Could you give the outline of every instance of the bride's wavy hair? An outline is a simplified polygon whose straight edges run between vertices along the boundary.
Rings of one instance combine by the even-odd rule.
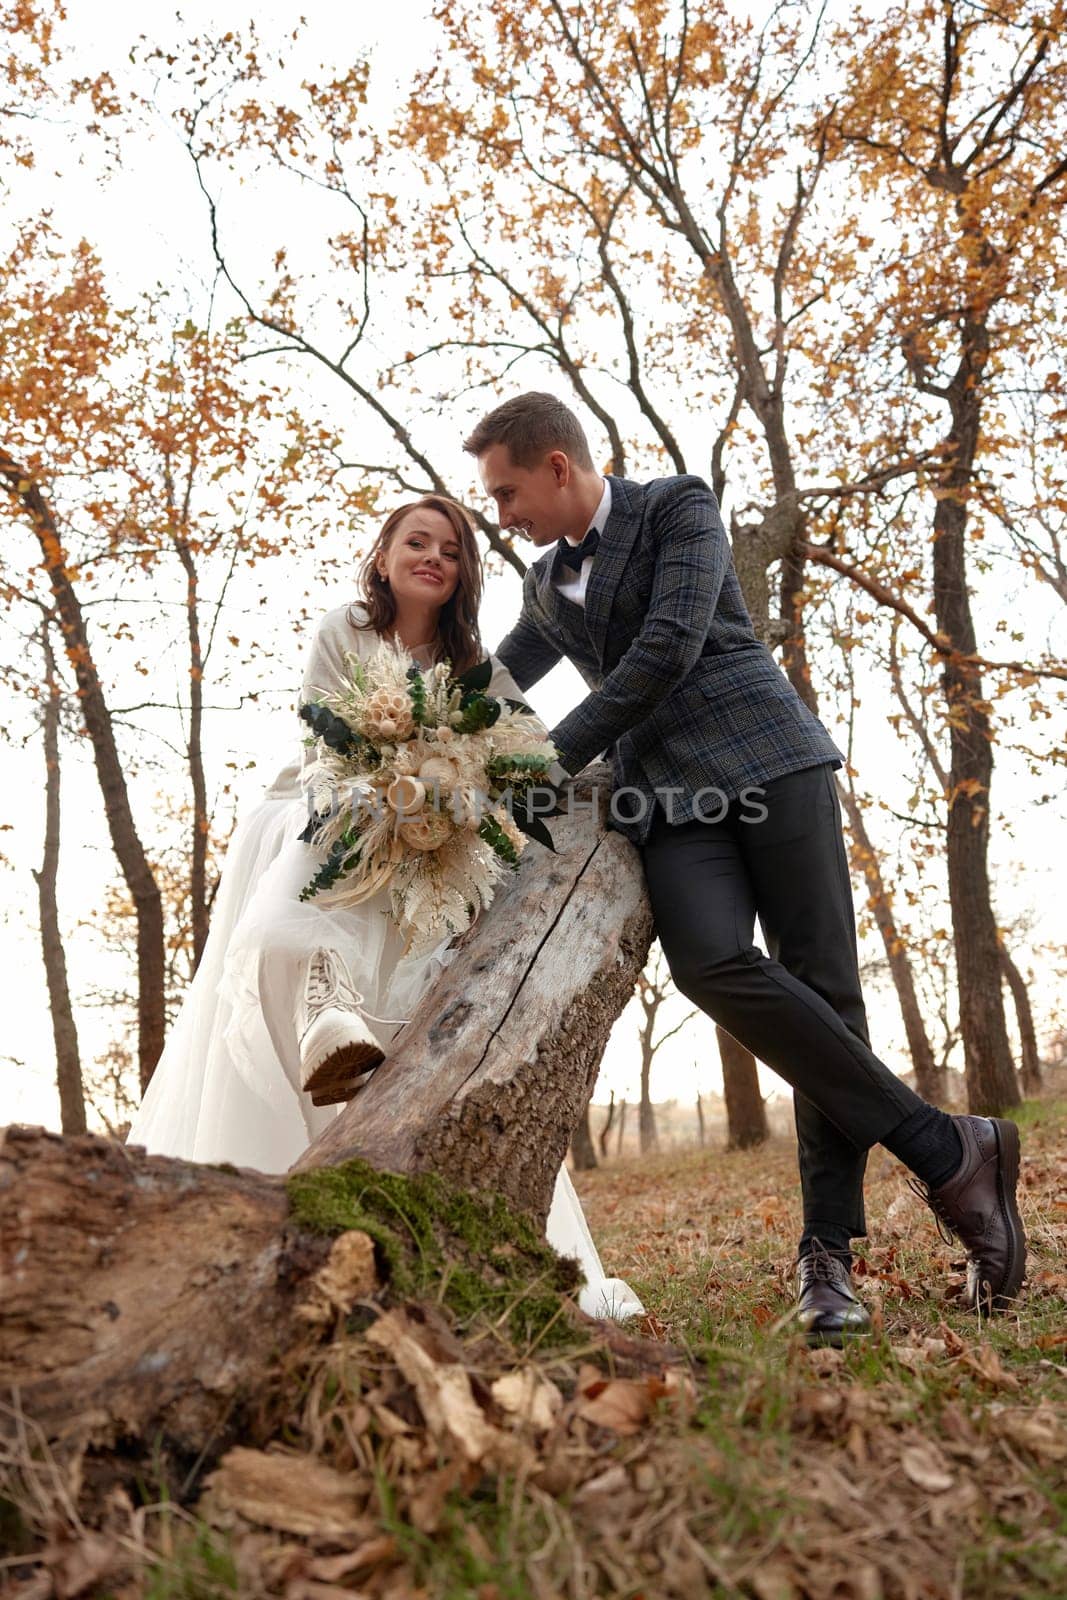
[[[472,520],[463,506],[445,496],[430,494],[396,508],[386,519],[374,544],[362,563],[359,572],[359,586],[368,614],[368,624],[381,636],[390,631],[395,623],[397,606],[388,584],[378,571],[377,559],[389,546],[401,521],[412,511],[426,509],[437,511],[449,521],[459,546],[459,578],[455,591],[441,609],[438,622],[439,654],[449,660],[455,672],[462,672],[481,661],[485,655],[478,626],[478,616],[483,586],[482,565]]]

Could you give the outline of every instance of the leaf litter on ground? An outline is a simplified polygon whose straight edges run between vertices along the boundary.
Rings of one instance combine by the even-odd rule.
[[[276,1376],[243,1440],[209,1463],[184,1494],[115,1486],[103,1503],[84,1503],[81,1468],[25,1441],[0,1461],[0,1529],[12,1529],[12,1552],[0,1566],[0,1595],[32,1600],[89,1595],[201,1600],[227,1595],[309,1600],[358,1595],[374,1600],[748,1597],[752,1600],[1019,1600],[1067,1594],[1067,1407],[1064,1402],[1067,1233],[1067,1099],[1027,1106],[1022,1205],[1032,1249],[1027,1288],[1015,1312],[987,1323],[964,1308],[962,1263],[942,1244],[895,1162],[875,1151],[868,1182],[869,1238],[859,1246],[856,1281],[875,1318],[876,1336],[841,1350],[807,1348],[791,1328],[792,1258],[798,1227],[794,1150],[784,1138],[753,1152],[679,1151],[576,1175],[592,1228],[610,1271],[629,1278],[651,1310],[627,1330],[592,1323],[569,1305],[562,1339],[516,1342],[514,1318],[459,1318],[446,1306],[374,1289],[370,1247],[345,1233],[309,1296],[307,1352]]]

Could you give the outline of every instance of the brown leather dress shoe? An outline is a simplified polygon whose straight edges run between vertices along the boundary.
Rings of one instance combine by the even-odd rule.
[[[809,1345],[842,1346],[846,1339],[868,1334],[872,1329],[869,1314],[853,1291],[849,1266],[846,1260],[825,1248],[817,1239],[811,1252],[797,1261],[797,1321]]]
[[[953,1178],[935,1191],[920,1183],[913,1184],[948,1234],[963,1243],[967,1258],[967,1302],[987,1313],[1006,1307],[1017,1295],[1024,1277],[1026,1252],[1024,1231],[1016,1200],[1020,1155],[1019,1130],[1012,1121],[961,1114],[952,1118],[964,1150],[962,1162]]]

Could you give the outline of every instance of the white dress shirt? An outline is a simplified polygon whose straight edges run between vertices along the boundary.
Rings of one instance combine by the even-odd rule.
[[[565,566],[555,580],[555,586],[561,595],[584,609],[584,599],[593,557],[589,556],[582,563],[580,570],[576,572]],[[595,529],[602,536],[611,511],[611,496],[610,483],[605,478],[601,500],[587,532]],[[577,548],[585,534],[578,538],[568,538],[566,542]]]

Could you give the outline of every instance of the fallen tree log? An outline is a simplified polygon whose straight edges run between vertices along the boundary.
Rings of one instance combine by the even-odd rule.
[[[557,855],[534,847],[409,1025],[395,1054],[287,1179],[153,1156],[92,1134],[67,1140],[41,1129],[12,1127],[0,1133],[0,1387],[16,1397],[6,1416],[25,1416],[49,1443],[118,1451],[159,1438],[169,1458],[210,1461],[245,1423],[265,1376],[312,1334],[323,1303],[331,1316],[368,1291],[374,1277],[371,1223],[359,1259],[338,1251],[338,1233],[362,1226],[336,1200],[337,1166],[359,1156],[373,1165],[371,1188],[384,1189],[381,1173],[438,1174],[449,1190],[502,1194],[520,1216],[495,1267],[492,1209],[481,1211],[479,1259],[466,1258],[468,1282],[506,1272],[505,1257],[519,1255],[552,1295],[568,1288],[538,1243],[556,1174],[592,1087],[604,1044],[646,958],[652,925],[637,853],[622,837],[604,831],[606,787],[602,776],[577,793],[590,807],[553,821]],[[324,1179],[323,1229],[295,1199],[301,1184]]]
[[[382,1168],[400,1172],[435,1171],[459,1187],[499,1191],[515,1207],[545,1221],[559,1167],[591,1094],[610,1029],[631,995],[652,941],[652,921],[638,852],[624,837],[605,828],[611,777],[603,766],[590,769],[571,791],[573,803],[550,823],[556,855],[532,845],[492,908],[477,924],[374,1076],[293,1168],[302,1170],[359,1156]]]
[[[14,1126],[0,1134],[0,1382],[53,1444],[71,1445],[144,1438],[158,1428],[178,1450],[194,1454],[224,1430],[233,1401],[248,1395],[270,1359],[307,1332],[294,1310],[329,1252],[329,1240],[291,1227],[284,1181],[247,1171],[226,1170],[158,1157],[93,1134],[66,1139],[42,1129]]]

